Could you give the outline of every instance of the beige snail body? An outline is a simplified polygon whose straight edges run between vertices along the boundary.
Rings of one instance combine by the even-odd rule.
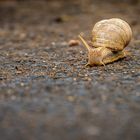
[[[81,35],[79,35],[80,40],[81,40],[84,45],[88,50],[88,64],[86,64],[92,66],[95,65],[103,65],[114,62],[115,61],[122,58],[126,57],[128,53],[124,48],[128,45],[131,40],[132,36],[132,31],[128,23],[120,19],[116,18],[112,18],[112,19],[103,20],[96,23],[92,31],[92,41],[91,39],[92,46],[89,46],[87,42],[85,41]]]

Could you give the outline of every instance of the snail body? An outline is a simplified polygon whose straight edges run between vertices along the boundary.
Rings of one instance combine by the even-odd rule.
[[[128,23],[120,19],[116,18],[111,18],[113,19],[102,20],[96,23],[93,28],[92,33],[92,37],[91,42],[92,46],[88,45],[88,44],[83,38],[80,34],[79,37],[80,39],[84,45],[88,50],[88,61],[87,65],[93,66],[94,65],[104,65],[115,61],[122,58],[126,57],[128,54],[129,53],[125,50],[124,49],[129,43],[132,37],[132,31]]]

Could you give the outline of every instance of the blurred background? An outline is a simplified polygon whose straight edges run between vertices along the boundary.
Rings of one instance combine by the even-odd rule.
[[[0,0],[0,140],[140,140],[140,0]],[[91,37],[91,31],[95,23],[100,20],[114,17],[120,18],[128,22],[133,30],[133,37],[132,41],[127,48],[132,54],[124,59],[105,66],[85,68],[87,61],[87,50],[79,43],[75,46],[69,46],[69,40],[76,40],[79,33],[83,32],[87,40]]]
[[[22,23],[27,23],[29,26],[29,22],[35,22],[31,24],[33,25],[42,22],[42,24],[46,22],[46,26],[50,26],[51,23],[58,23],[59,25],[61,28],[61,23],[66,24],[70,28],[73,26],[69,26],[73,22],[77,21],[77,25],[74,25],[72,31],[76,32],[77,35],[76,29],[77,30],[79,30],[79,23],[83,30],[88,31],[89,28],[91,30],[92,26],[99,20],[107,18],[116,17],[121,18],[129,22],[130,24],[135,25],[139,22],[138,21],[137,14],[139,17],[140,9],[140,0],[99,0],[101,1],[95,0],[66,0],[68,1],[62,0],[0,0],[0,22],[2,26],[3,22],[5,25],[12,26],[14,21],[18,26],[18,23],[24,24]],[[88,21],[88,24],[84,22]],[[7,23],[10,22],[10,25]],[[56,29],[57,31],[60,29]]]

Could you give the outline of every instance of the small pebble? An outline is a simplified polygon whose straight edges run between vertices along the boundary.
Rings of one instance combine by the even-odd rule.
[[[75,99],[75,97],[73,96],[68,96],[68,100],[71,102],[73,102]]]
[[[25,86],[25,84],[24,83],[20,83],[21,86]]]
[[[57,44],[55,42],[51,42],[51,45],[54,46]]]
[[[80,45],[80,41],[78,40],[70,40],[68,43],[69,46],[76,46]]]
[[[78,78],[73,78],[74,81],[78,80],[76,79]]]

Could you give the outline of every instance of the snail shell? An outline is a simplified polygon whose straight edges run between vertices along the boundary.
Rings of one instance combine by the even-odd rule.
[[[92,46],[89,46],[86,42],[82,37],[81,34],[79,37],[88,50],[89,51],[88,58],[88,65],[104,65],[115,61],[126,56],[127,55],[127,51],[124,50],[124,49],[129,43],[132,37],[132,31],[128,23],[123,20],[117,18],[113,18],[111,19],[103,20],[96,23],[93,28],[92,33],[92,41],[91,39]]]

